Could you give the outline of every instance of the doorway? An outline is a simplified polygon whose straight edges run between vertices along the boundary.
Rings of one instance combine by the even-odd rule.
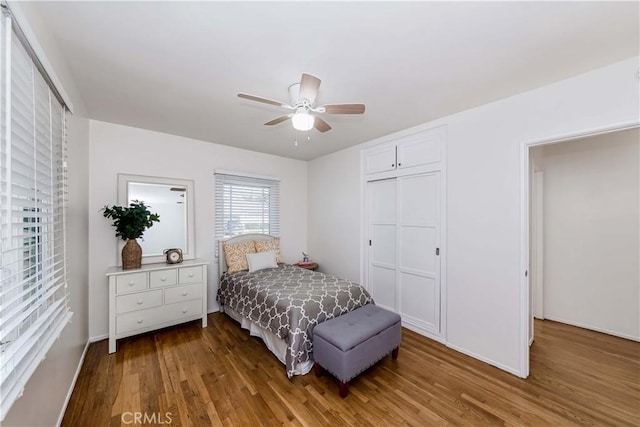
[[[574,302],[579,300],[596,302],[611,299],[606,290],[587,287],[589,281],[597,283],[597,277],[589,277],[589,269],[596,265],[603,265],[603,258],[610,256],[611,248],[597,246],[598,235],[616,234],[616,223],[615,212],[606,213],[606,206],[590,209],[587,203],[599,190],[601,195],[604,187],[605,196],[609,197],[605,173],[598,177],[599,171],[615,168],[616,164],[607,164],[608,158],[596,159],[595,164],[600,163],[598,167],[582,176],[568,172],[560,186],[562,191],[571,191],[558,199],[558,188],[554,188],[553,199],[550,192],[545,195],[545,188],[550,189],[550,176],[536,162],[542,152],[546,151],[571,159],[570,145],[580,148],[573,157],[581,158],[588,154],[589,142],[599,138],[618,137],[625,132],[638,136],[638,123],[631,123],[592,131],[523,143],[521,154],[522,165],[521,212],[522,249],[521,312],[521,376],[527,377],[529,373],[529,347],[535,338],[534,316],[556,320],[577,326],[611,333],[606,327],[597,327],[598,322],[585,322],[583,315],[601,312],[601,307],[590,308]],[[544,204],[544,199],[553,201],[557,213],[559,205],[568,210],[560,221],[557,216],[549,217],[549,224],[545,224],[543,212],[548,211]],[[551,272],[554,281],[574,282],[574,288],[563,289],[565,299],[558,299],[558,290],[544,285],[544,278],[551,281]],[[545,228],[556,230],[555,242],[545,242]],[[635,192],[638,192],[637,166],[640,162],[640,156],[636,155],[630,161],[635,163]],[[582,185],[586,192],[575,197],[571,189],[577,184]],[[601,282],[607,282],[606,271],[597,271],[590,276],[599,276]],[[580,224],[591,224],[592,229],[587,229],[582,233],[574,233]],[[631,228],[638,237],[637,202],[634,209],[636,219]],[[605,211],[604,218],[610,218],[608,224],[600,224],[598,214]],[[542,255],[545,248],[554,251],[554,258],[546,258]],[[626,265],[636,266],[633,274],[638,275],[637,261],[630,260]],[[569,275],[558,274],[558,266],[570,271]],[[560,308],[567,310],[566,319],[558,315]],[[590,179],[590,184],[577,182],[586,177]],[[559,182],[558,174],[554,171],[553,182]],[[558,235],[563,236],[567,241],[559,240]],[[613,182],[612,192],[618,191]],[[619,198],[630,197],[618,193]],[[581,261],[584,268],[577,268]],[[573,244],[576,249],[567,250]],[[636,242],[635,251],[639,251]],[[564,252],[557,250],[564,247]],[[550,262],[545,266],[545,259]]]

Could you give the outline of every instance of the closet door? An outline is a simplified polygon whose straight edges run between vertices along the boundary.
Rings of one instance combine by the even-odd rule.
[[[368,214],[368,234],[369,238],[368,265],[368,288],[377,305],[394,311],[398,311],[396,280],[396,240],[397,235],[396,228],[397,223],[396,206],[396,178],[367,182]]]
[[[436,333],[440,333],[440,265],[438,253],[440,234],[440,171],[398,178],[398,225],[397,230],[399,294],[400,294],[399,309],[404,321],[415,326]]]

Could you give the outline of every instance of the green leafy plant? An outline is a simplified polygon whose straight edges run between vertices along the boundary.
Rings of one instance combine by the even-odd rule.
[[[158,214],[149,212],[150,206],[145,206],[144,201],[133,200],[128,207],[114,206],[110,207],[106,204],[103,209],[103,216],[114,220],[112,224],[116,229],[116,237],[120,237],[124,240],[141,238],[145,230],[153,226],[153,222],[160,222]]]

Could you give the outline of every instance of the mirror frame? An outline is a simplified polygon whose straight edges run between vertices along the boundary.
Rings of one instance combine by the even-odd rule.
[[[194,181],[174,178],[160,177],[126,174],[118,173],[118,201],[121,206],[128,206],[128,186],[130,182],[148,184],[158,184],[176,186],[184,186],[187,190],[187,206],[186,219],[187,233],[186,237],[187,241],[187,247],[182,249],[184,260],[195,259],[195,226]],[[145,255],[143,252],[142,259],[142,264],[166,262],[166,258],[164,254],[160,255]],[[121,263],[121,258],[120,253],[125,243],[119,238],[117,258]]]

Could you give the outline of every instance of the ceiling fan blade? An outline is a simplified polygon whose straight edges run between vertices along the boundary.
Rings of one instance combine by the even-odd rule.
[[[307,99],[310,104],[314,104],[320,86],[321,80],[314,76],[309,74],[303,73],[301,78],[300,87],[299,97],[302,99]]]
[[[272,120],[264,124],[265,125],[270,126],[278,124],[290,119],[291,115],[285,115]]]
[[[252,95],[243,93],[240,93],[236,96],[249,100],[264,103],[278,106],[291,109],[292,107],[285,103],[278,101]]]
[[[331,114],[363,114],[365,111],[365,104],[335,104],[333,105],[324,105],[325,112]]]
[[[321,132],[325,132],[331,130],[331,126],[326,122],[320,118],[316,116],[314,122],[314,126],[317,130]]]

